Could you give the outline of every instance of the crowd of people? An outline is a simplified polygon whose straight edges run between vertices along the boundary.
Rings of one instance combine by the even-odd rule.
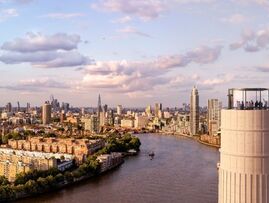
[[[237,101],[236,104],[236,108],[239,109],[243,110],[248,109],[252,110],[253,109],[267,109],[268,103],[266,100],[263,100],[263,102],[256,100],[256,101],[255,103],[252,99],[251,101]]]

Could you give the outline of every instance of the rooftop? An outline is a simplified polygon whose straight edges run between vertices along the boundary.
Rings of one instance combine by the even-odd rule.
[[[268,109],[269,95],[269,89],[267,88],[233,88],[228,90],[228,109],[247,110],[261,110]]]

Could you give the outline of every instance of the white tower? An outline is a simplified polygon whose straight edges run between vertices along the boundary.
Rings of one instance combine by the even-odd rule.
[[[191,135],[195,135],[198,134],[199,130],[199,96],[198,91],[196,87],[195,86],[192,90],[191,95],[190,112],[190,129]]]
[[[122,105],[118,105],[117,108],[117,114],[121,116],[122,115],[122,111],[123,109]]]
[[[228,94],[229,98],[229,106],[227,110],[222,110],[221,117],[221,147],[220,154],[219,177],[219,190],[218,203],[224,203],[232,202],[239,203],[265,203],[269,202],[269,112],[267,108],[268,96],[269,90],[265,89],[247,88],[249,89],[230,89]],[[248,97],[252,95],[252,99]],[[239,106],[235,104],[240,104]]]

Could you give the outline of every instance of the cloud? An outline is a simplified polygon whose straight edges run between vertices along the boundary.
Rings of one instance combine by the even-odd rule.
[[[138,17],[143,20],[151,20],[159,17],[162,12],[166,10],[168,5],[162,0],[128,0],[130,1],[122,0],[100,0],[96,3],[92,4],[92,6],[94,9],[106,11],[111,12],[117,12]]]
[[[268,65],[264,65],[262,66],[258,66],[254,68],[255,70],[260,72],[267,73],[269,72],[269,66]]]
[[[2,50],[20,52],[24,53],[27,52],[47,51],[56,50],[64,50],[68,51],[70,50],[77,49],[77,45],[81,42],[80,36],[78,35],[70,35],[63,33],[59,33],[52,35],[44,35],[40,33],[27,33],[25,37],[21,38],[17,38],[10,42],[5,42],[1,47]]]
[[[183,4],[198,3],[207,3],[205,4],[217,2],[215,1],[217,0],[127,0],[98,0],[97,3],[93,3],[92,6],[93,9],[109,12],[114,12],[121,13],[125,15],[136,17],[144,21],[152,20],[157,18],[159,17],[164,13],[172,8],[176,5]]]
[[[62,82],[56,81],[52,79],[46,78],[41,78],[39,79],[34,79],[22,80],[17,83],[17,84],[6,86],[0,86],[0,88],[5,89],[7,89],[17,91],[31,91],[29,92],[43,91],[47,89],[64,89],[69,87],[70,86]]]
[[[145,33],[138,31],[136,28],[128,26],[126,27],[117,31],[120,33],[129,34],[134,34],[145,37],[151,37],[151,36]]]
[[[221,21],[227,23],[236,24],[240,24],[246,21],[247,18],[243,15],[241,14],[234,14],[230,16],[225,18],[222,18]]]
[[[184,77],[181,82],[179,77],[176,79],[166,75],[170,72],[177,68],[181,68],[185,67],[191,63],[204,64],[212,63],[217,60],[221,52],[221,46],[212,47],[202,46],[184,54],[171,56],[160,56],[154,60],[146,61],[125,61],[127,60],[117,61],[97,62],[94,64],[88,65],[84,70],[84,76],[81,82],[78,83],[77,88],[80,89],[90,89],[88,88],[98,89],[113,90],[113,92],[119,92],[127,94],[141,92],[150,91],[155,89],[160,86],[170,85],[176,85],[184,83],[194,81],[188,77]],[[197,80],[198,76],[193,79]]]
[[[269,5],[269,4],[268,0],[232,0],[232,2],[233,2],[245,5],[254,4],[264,7],[268,7]]]
[[[247,52],[256,52],[267,48],[269,43],[269,28],[264,28],[266,29],[257,30],[259,31],[255,32],[252,30],[243,30],[241,35],[241,39],[229,45],[231,50],[235,50],[241,48],[242,48]]]
[[[83,13],[51,13],[47,14],[39,17],[41,17],[56,19],[69,19],[71,18],[82,17],[86,15]]]
[[[76,35],[70,35],[63,33],[59,33],[52,35],[44,35],[40,33],[28,33],[25,37],[21,38],[17,38],[10,42],[5,42],[1,47],[0,61],[7,64],[11,64],[30,63],[33,67],[44,68],[72,67],[74,67],[91,64],[93,62],[89,57],[81,55],[77,50],[78,45],[81,41],[80,36]]]
[[[19,15],[16,9],[11,8],[9,9],[4,9],[0,10],[0,22],[6,21],[7,19],[19,16]]]
[[[129,22],[132,21],[132,17],[128,16],[123,16],[125,17],[119,18],[118,19],[111,21],[114,23],[124,24]]]
[[[199,82],[200,85],[209,86],[221,85],[229,82],[232,80],[233,80],[234,76],[233,75],[225,74],[223,75],[219,75],[215,78],[211,79],[207,79]]]
[[[60,52],[62,51],[50,51],[48,52],[24,53],[16,53],[10,52],[0,55],[0,61],[7,64],[11,64],[30,63],[33,67],[44,68],[48,68],[69,67],[73,67],[90,64],[93,61],[87,57],[82,55],[76,51]]]

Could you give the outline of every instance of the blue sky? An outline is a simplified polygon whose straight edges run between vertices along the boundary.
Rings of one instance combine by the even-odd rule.
[[[269,3],[265,0],[131,0],[6,0],[0,0],[0,69],[1,73],[0,90],[1,96],[0,105],[4,105],[10,101],[14,103],[19,100],[23,105],[30,101],[34,105],[41,105],[52,94],[61,101],[69,102],[75,106],[96,106],[98,93],[102,95],[103,102],[111,106],[121,105],[141,107],[158,102],[170,107],[179,106],[184,102],[189,102],[191,88],[195,85],[199,88],[201,105],[205,105],[208,98],[219,98],[226,104],[227,89],[233,87],[268,87],[269,61],[268,53],[269,37]]]

